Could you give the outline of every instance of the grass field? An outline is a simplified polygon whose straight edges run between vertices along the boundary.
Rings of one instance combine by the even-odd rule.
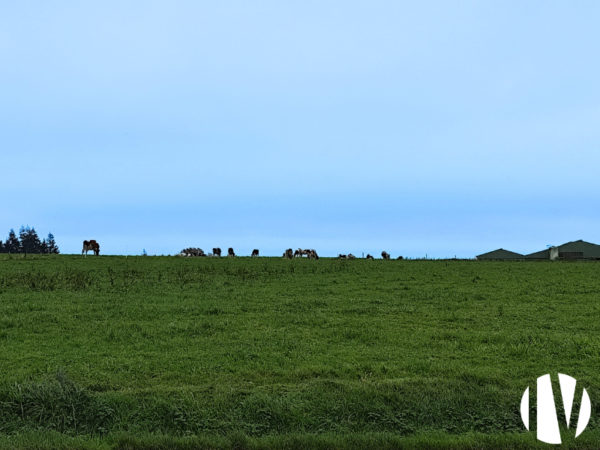
[[[600,448],[600,263],[537,262],[284,260],[280,258],[227,258],[31,256],[0,256],[0,447],[181,448],[209,447],[288,448],[527,448],[537,446],[534,433],[525,433],[519,414],[520,395],[542,374],[562,372],[574,376],[588,391],[592,400],[592,419],[586,432],[575,441],[572,430],[566,432],[569,448]]]

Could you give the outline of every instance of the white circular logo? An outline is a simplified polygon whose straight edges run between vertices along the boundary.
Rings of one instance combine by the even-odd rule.
[[[537,439],[548,444],[562,444],[561,437],[552,387],[552,382],[549,374],[545,374],[537,379]],[[558,373],[560,391],[561,393],[567,428],[569,428],[570,424],[571,413],[575,396],[576,380],[568,375]],[[589,422],[591,414],[591,404],[589,396],[585,388],[583,388],[579,413],[576,428],[575,437],[578,437],[585,429]],[[523,422],[528,431],[530,429],[529,416],[529,387],[526,388],[521,400],[520,411]]]

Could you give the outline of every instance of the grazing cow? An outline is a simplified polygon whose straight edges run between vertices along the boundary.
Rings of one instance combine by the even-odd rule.
[[[302,256],[302,250],[300,249],[296,249],[298,250],[295,250],[293,256],[295,257],[293,258],[300,257]]]
[[[259,251],[258,249],[254,249],[252,252],[251,256],[254,257],[258,257],[259,255]]]
[[[213,248],[213,255],[217,257],[221,257],[221,248]]]
[[[319,257],[317,253],[314,249],[311,249],[309,252],[308,257],[309,259],[313,259],[318,260],[319,258]]]
[[[399,260],[403,260],[404,259],[403,256],[399,256],[395,259]]]
[[[347,255],[347,259],[356,259],[356,257],[352,254],[351,253]]]
[[[293,249],[289,248],[283,253],[283,258],[289,259],[293,259],[294,255]]]
[[[234,257],[236,256],[234,252],[233,248],[230,247],[228,250],[228,257]]]
[[[347,255],[343,254],[339,254],[338,257],[338,259],[347,259]]]
[[[94,255],[98,256],[99,255],[100,247],[96,240],[84,240],[83,243],[82,255],[87,256],[88,251],[92,250],[94,254]]]
[[[370,254],[367,254],[366,259],[369,260],[369,259],[372,260],[375,258]]]
[[[384,260],[390,260],[390,254],[385,251],[382,251],[381,255]]]
[[[181,256],[192,257],[203,257],[207,255],[204,252],[201,248],[187,248],[183,250],[182,250],[180,254]]]

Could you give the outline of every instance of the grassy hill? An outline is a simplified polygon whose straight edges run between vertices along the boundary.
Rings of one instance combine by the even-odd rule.
[[[520,395],[542,374],[562,372],[573,376],[591,395],[593,411],[589,429],[575,441],[572,430],[565,430],[568,446],[595,449],[599,441],[600,391],[600,263],[434,261],[300,260],[233,258],[29,256],[0,256],[0,446],[160,448],[228,447],[477,448],[528,448],[536,445],[535,433],[525,433],[519,414]]]

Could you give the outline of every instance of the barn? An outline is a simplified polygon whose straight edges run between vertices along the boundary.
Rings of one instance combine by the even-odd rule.
[[[500,248],[496,250],[492,251],[476,256],[476,260],[508,260],[523,259],[524,255],[514,252]]]
[[[530,254],[525,256],[526,259],[541,260],[553,260],[557,259],[568,260],[579,260],[584,259],[593,260],[600,259],[600,245],[595,244],[581,240],[576,240],[555,247],[551,247],[547,249]]]

